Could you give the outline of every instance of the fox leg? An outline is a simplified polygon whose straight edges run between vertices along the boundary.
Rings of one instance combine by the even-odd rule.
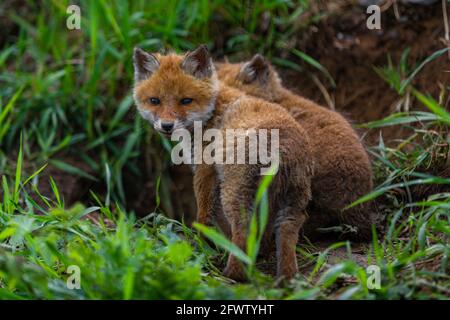
[[[373,176],[369,160],[363,149],[359,149],[354,146],[355,152],[345,152],[333,153],[332,161],[328,160],[320,165],[321,170],[314,178],[312,186],[313,188],[313,202],[315,207],[320,210],[324,210],[330,217],[330,221],[332,225],[344,224],[352,227],[353,232],[342,236],[353,241],[366,241],[371,239],[372,235],[372,224],[377,225],[378,223],[379,215],[374,201],[363,203],[348,209],[344,209],[357,199],[370,192],[373,188],[372,176]],[[329,151],[329,149],[322,152],[321,157]]]
[[[194,189],[196,198],[197,206],[197,222],[206,225],[212,225],[212,217],[214,209],[215,203],[215,190],[218,186],[216,180],[216,174],[213,166],[200,164],[197,167],[194,174]]]
[[[307,216],[305,211],[293,212],[295,209],[289,207],[279,211],[275,225],[276,250],[277,256],[277,278],[284,278],[289,279],[293,277],[298,271],[296,252],[296,248],[299,232],[305,221]]]
[[[216,172],[213,166],[201,164],[197,166],[194,176],[194,188],[197,205],[197,215],[196,222],[209,226],[216,224],[229,239],[231,233],[229,224],[223,213],[220,201],[220,188]]]
[[[286,191],[284,201],[282,201],[275,218],[274,228],[276,248],[277,264],[277,278],[289,279],[295,276],[298,272],[296,249],[300,231],[308,217],[306,209],[311,198],[311,181],[306,174],[301,174],[308,171],[297,167],[294,174],[289,174],[291,186]]]
[[[245,251],[249,222],[249,217],[252,210],[253,200],[259,178],[259,170],[256,166],[242,165],[224,165],[219,168],[222,182],[220,187],[221,193],[221,199],[223,212],[229,223],[231,228],[231,241],[242,250]],[[234,255],[230,254],[224,271],[224,275],[232,279],[243,282],[246,278],[244,266]]]
[[[233,279],[237,281],[244,281],[246,278],[244,266],[242,264],[234,255],[230,254],[227,263],[226,267],[223,272],[223,275],[229,278]],[[247,230],[238,224],[231,227],[232,233],[232,239],[231,237],[232,242],[238,246],[242,250],[245,252],[246,240],[246,236]]]

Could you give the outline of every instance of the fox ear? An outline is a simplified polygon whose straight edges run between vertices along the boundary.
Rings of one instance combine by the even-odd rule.
[[[198,48],[191,52],[187,53],[181,65],[182,69],[187,73],[197,78],[210,78],[213,74],[213,67],[212,60],[206,45],[200,45]]]
[[[150,77],[153,73],[157,71],[159,67],[159,61],[154,55],[147,52],[135,46],[133,56],[135,76],[135,81],[138,82],[146,79]]]
[[[268,61],[260,54],[256,54],[249,62],[244,63],[237,77],[237,79],[241,81],[246,84],[254,83],[254,81],[258,81],[262,84],[267,83],[269,76],[270,70],[270,66]]]

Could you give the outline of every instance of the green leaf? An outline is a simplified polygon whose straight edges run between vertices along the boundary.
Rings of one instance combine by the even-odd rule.
[[[63,207],[63,204],[61,200],[59,191],[53,178],[51,176],[50,178],[50,182],[51,188],[55,197],[56,200],[59,207]]]
[[[414,185],[423,184],[450,184],[450,181],[447,179],[425,175],[423,175],[416,173],[411,174],[415,176],[423,177],[423,179],[419,179],[390,185],[385,186],[375,190],[360,198],[343,209],[346,210],[360,204],[374,199],[385,193],[386,191],[391,190],[396,188],[407,187]]]
[[[418,240],[419,248],[422,250],[426,248],[426,235],[427,221],[424,221],[422,225],[420,227],[418,234]]]
[[[46,164],[41,167],[41,168],[36,171],[30,176],[26,179],[22,185],[23,186],[24,186],[36,176],[40,174],[47,166],[49,164]]]
[[[128,267],[124,276],[123,283],[124,281],[123,292],[123,298],[124,300],[128,300],[132,298],[133,292],[134,287],[135,273],[133,270],[132,266],[128,266]]]
[[[59,169],[71,174],[77,175],[91,180],[96,181],[97,179],[91,175],[76,167],[59,160],[51,160],[48,162],[54,166]]]
[[[445,53],[449,50],[449,48],[445,48],[435,52],[424,60],[411,74],[407,79],[403,81],[400,88],[399,93],[402,94],[404,93],[406,88],[409,86],[413,79],[423,68],[426,64],[432,61]]]
[[[378,120],[357,126],[363,128],[377,128],[390,126],[402,124],[406,124],[418,122],[431,121],[435,121],[440,120],[440,117],[435,114],[431,113],[423,112],[405,112],[403,113],[396,113],[389,116],[381,120]]]
[[[418,99],[420,101],[429,109],[443,121],[450,125],[450,114],[442,107],[431,97],[427,97],[422,94],[416,90],[413,90],[413,93]]]
[[[162,175],[159,175],[156,182],[156,188],[154,189],[156,189],[155,193],[156,191],[156,208],[159,208],[161,201],[160,192],[161,176]]]
[[[22,166],[23,160],[23,140],[22,135],[21,133],[20,140],[20,144],[16,167],[15,183],[14,190],[14,202],[18,204],[19,198],[19,189],[21,181]]]
[[[4,239],[8,238],[14,234],[16,230],[16,228],[14,227],[8,227],[1,232],[0,233],[0,241],[4,240]]]
[[[93,212],[100,210],[101,208],[97,206],[95,206],[87,208],[73,216],[72,220],[78,220],[87,215]]]
[[[318,282],[319,284],[325,286],[323,287],[328,287],[334,283],[337,279],[340,276],[344,273],[347,268],[347,264],[344,262],[335,265],[328,269],[320,278]]]
[[[238,259],[245,263],[245,264],[250,265],[252,261],[241,249],[229,240],[223,235],[218,232],[212,228],[206,226],[198,223],[194,223],[194,227],[202,233],[217,245],[236,257]]]
[[[274,57],[271,60],[273,63],[282,67],[287,68],[298,71],[303,71],[303,68],[294,62],[290,61],[290,60]]]
[[[1,128],[4,124],[3,121],[6,117],[9,112],[11,111],[14,106],[17,99],[18,99],[24,88],[25,87],[20,87],[22,88],[19,88],[3,109],[0,114],[0,126]]]
[[[333,78],[327,69],[323,66],[316,60],[307,54],[296,49],[291,49],[291,52],[298,57],[302,59],[309,64],[323,73],[328,79],[333,87],[333,88],[337,86]]]

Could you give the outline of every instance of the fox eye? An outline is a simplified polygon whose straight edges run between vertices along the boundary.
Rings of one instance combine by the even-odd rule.
[[[180,103],[183,105],[188,105],[194,100],[191,98],[184,98],[180,100]]]
[[[153,105],[159,105],[160,103],[160,99],[153,97],[152,97],[147,100]]]

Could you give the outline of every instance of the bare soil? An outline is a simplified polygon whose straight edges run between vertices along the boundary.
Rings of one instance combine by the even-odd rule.
[[[326,106],[327,101],[319,88],[311,79],[312,75],[318,77],[323,85],[334,101],[335,108],[354,123],[363,123],[384,118],[396,111],[395,106],[400,96],[375,72],[374,67],[386,66],[390,56],[394,65],[398,66],[401,56],[405,49],[410,48],[408,63],[412,70],[427,57],[436,51],[445,47],[442,41],[445,34],[442,9],[439,2],[432,6],[399,5],[399,19],[395,16],[393,7],[382,13],[382,30],[369,30],[366,26],[367,16],[362,7],[351,5],[340,6],[330,15],[318,23],[309,27],[296,38],[291,45],[313,57],[329,71],[336,83],[334,89],[321,72],[313,68],[299,58],[288,56],[307,70],[307,72],[298,72],[290,70],[281,71],[285,85],[298,93]],[[413,82],[414,87],[423,93],[430,94],[437,99],[441,90],[449,85],[450,60],[446,54],[427,65],[415,78]],[[387,142],[410,133],[398,127],[383,129],[383,137]],[[372,145],[378,141],[379,133],[376,129],[364,136],[366,144]],[[420,103],[413,103],[414,108],[420,108]],[[449,101],[444,101],[446,108]]]

